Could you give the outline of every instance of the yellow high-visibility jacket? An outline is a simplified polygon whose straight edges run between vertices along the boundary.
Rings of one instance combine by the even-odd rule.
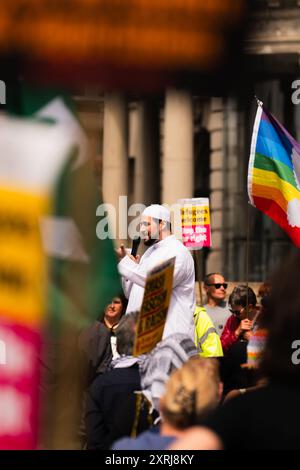
[[[194,314],[195,333],[195,337],[194,341],[197,348],[201,357],[219,357],[223,356],[223,352],[221,343],[220,338],[215,328],[211,319],[207,313],[204,307],[196,306]]]

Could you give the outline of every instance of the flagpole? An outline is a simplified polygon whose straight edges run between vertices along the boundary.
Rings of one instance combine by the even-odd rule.
[[[247,205],[247,209],[246,236],[246,247],[245,272],[245,276],[247,289],[246,306],[247,316],[248,318],[248,314],[249,294],[248,290],[249,278],[249,262],[250,242],[250,205],[249,201]]]
[[[249,292],[248,290],[249,284],[249,263],[250,241],[250,207],[251,201],[248,201],[247,208],[247,212],[246,233],[246,245],[245,266],[245,275],[247,290],[246,305],[247,317],[248,319]],[[262,108],[263,107],[263,103],[255,94],[254,97],[256,101],[258,107]],[[251,200],[251,191],[249,191],[249,185],[248,188],[248,193]],[[252,151],[252,146],[253,144],[251,142],[251,153]],[[256,146],[256,140],[255,142],[255,148]],[[252,158],[254,158],[253,155]],[[254,151],[253,154],[255,153]],[[251,155],[250,158],[251,160]]]
[[[198,281],[199,289],[200,301],[200,305],[203,306],[203,300],[202,285],[202,281],[203,273],[201,268],[200,255],[200,250],[194,250],[194,257],[196,268],[196,278]]]
[[[262,107],[263,106],[263,102],[258,99],[256,95],[254,95],[254,97],[258,106]]]

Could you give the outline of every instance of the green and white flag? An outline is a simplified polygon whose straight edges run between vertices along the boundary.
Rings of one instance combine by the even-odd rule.
[[[79,330],[92,323],[121,288],[113,245],[111,239],[99,240],[96,234],[97,219],[96,210],[101,200],[97,188],[92,161],[88,157],[86,136],[76,116],[70,99],[60,92],[23,88],[16,101],[19,105],[10,110],[17,118],[3,116],[0,135],[1,144],[0,161],[1,220],[0,231],[3,241],[0,250],[0,268],[7,278],[7,273],[15,273],[9,288],[0,290],[0,331],[10,339],[13,333],[17,339],[13,342],[17,348],[24,347],[31,351],[32,363],[30,375],[23,377],[24,389],[15,391],[15,404],[30,403],[29,413],[30,417],[15,423],[20,432],[19,437],[10,438],[0,410],[0,436],[6,448],[35,448],[37,440],[38,398],[38,383],[51,385],[42,398],[45,412],[39,427],[43,432],[42,444],[47,448],[74,448],[80,411],[80,394],[82,389],[78,372],[80,358],[78,353],[77,340]],[[6,227],[14,231],[5,245]],[[11,288],[24,288],[23,297],[13,292]],[[21,284],[22,280],[18,273],[25,273],[30,282]],[[6,392],[0,385],[0,396]],[[28,232],[27,242],[23,234]],[[43,373],[47,376],[43,382]],[[16,219],[17,213],[21,222]],[[40,374],[42,381],[37,380]]]
[[[52,269],[50,279],[50,301],[52,313],[56,316],[62,315],[66,320],[76,323],[79,327],[89,323],[98,317],[105,306],[121,289],[113,245],[111,239],[99,240],[96,235],[96,227],[99,217],[96,218],[96,208],[102,202],[98,193],[92,163],[88,156],[87,150],[88,146],[86,135],[76,115],[73,102],[66,93],[55,90],[41,90],[23,86],[20,96],[18,113],[31,119],[35,119],[61,126],[73,139],[74,149],[56,185],[55,204],[53,214],[40,220],[42,240],[45,250],[52,260]],[[44,159],[41,153],[41,165]]]

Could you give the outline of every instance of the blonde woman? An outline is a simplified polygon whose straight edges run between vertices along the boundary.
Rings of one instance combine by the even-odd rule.
[[[149,430],[139,435],[136,439],[124,438],[116,442],[113,447],[114,450],[160,450],[165,449],[189,427],[202,422],[217,406],[220,400],[222,393],[222,385],[220,381],[218,360],[209,358],[192,357],[179,369],[172,373],[166,385],[165,392],[160,400],[160,409],[161,423],[158,428]]]

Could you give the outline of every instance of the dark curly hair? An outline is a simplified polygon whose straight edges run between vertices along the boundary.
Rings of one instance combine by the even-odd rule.
[[[257,302],[256,296],[254,292],[251,287],[244,285],[239,285],[234,288],[229,297],[228,301],[229,305],[234,306],[238,305],[244,307],[248,306],[247,305],[247,301],[248,301],[248,305],[252,305],[255,306]]]

